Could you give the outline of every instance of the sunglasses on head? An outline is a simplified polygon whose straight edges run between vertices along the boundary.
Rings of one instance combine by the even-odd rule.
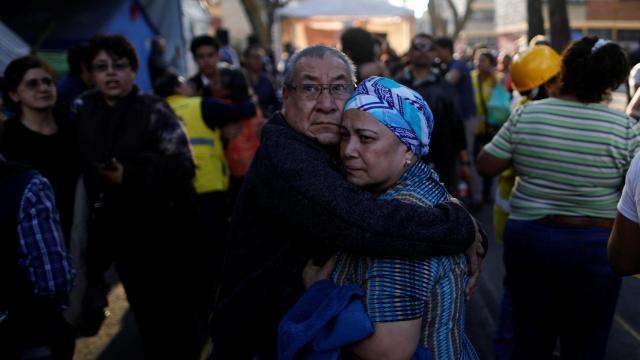
[[[434,46],[433,44],[425,43],[414,43],[411,45],[411,49],[414,50],[422,52],[434,50]]]
[[[44,77],[39,79],[38,78],[34,78],[27,80],[24,84],[27,89],[32,90],[37,90],[40,86],[41,85],[45,85],[46,87],[50,87],[54,84],[52,78],[48,77]]]

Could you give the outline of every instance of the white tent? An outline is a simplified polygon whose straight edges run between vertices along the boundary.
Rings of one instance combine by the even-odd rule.
[[[364,17],[391,17],[395,16],[402,17],[413,17],[413,11],[409,9],[395,6],[383,0],[306,0],[292,2],[285,7],[278,10],[280,16],[304,18],[318,16],[324,16],[328,17],[333,16]]]
[[[11,61],[17,58],[28,55],[32,48],[23,40],[2,22],[0,20],[0,74],[3,74],[6,67]]]
[[[317,43],[332,46],[337,46],[342,32],[348,27],[361,27],[373,33],[385,34],[389,43],[397,52],[401,53],[408,50],[413,30],[414,13],[410,9],[393,6],[385,0],[298,0],[290,3],[286,6],[276,11],[273,33],[276,55],[279,59],[283,43],[290,42],[298,49]]]

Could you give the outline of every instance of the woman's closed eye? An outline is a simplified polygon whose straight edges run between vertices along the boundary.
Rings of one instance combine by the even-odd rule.
[[[359,134],[359,138],[362,144],[363,143],[369,143],[375,140],[375,138],[371,136]]]
[[[376,132],[366,129],[360,129],[362,130],[357,130],[356,133],[360,142],[363,143],[369,143],[376,140],[377,136]]]

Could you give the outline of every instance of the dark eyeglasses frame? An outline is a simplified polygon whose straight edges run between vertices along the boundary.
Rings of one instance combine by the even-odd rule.
[[[356,87],[352,84],[303,84],[298,86],[288,85],[287,87],[299,93],[303,97],[310,100],[317,100],[322,94],[324,90],[327,90],[332,98],[339,99],[347,99],[352,96],[352,95]],[[345,86],[346,92],[341,94],[342,92],[333,88],[337,86]],[[316,94],[305,93],[304,87],[311,87],[309,88],[318,93]]]
[[[411,50],[413,50],[421,52],[425,52],[434,50],[435,48],[434,44],[414,43],[412,43],[411,46]]]
[[[131,67],[130,63],[126,60],[122,60],[120,61],[114,62],[110,64],[108,63],[102,63],[92,64],[92,70],[97,73],[103,73],[107,72],[111,69],[112,71],[119,72],[124,71]]]

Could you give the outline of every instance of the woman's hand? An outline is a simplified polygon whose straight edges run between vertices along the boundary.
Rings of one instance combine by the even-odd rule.
[[[315,266],[312,259],[308,261],[303,271],[303,281],[306,289],[310,288],[312,285],[321,280],[328,279],[333,271],[336,265],[337,259],[337,255],[332,255],[325,264],[321,267]]]
[[[231,123],[233,124],[228,124],[222,127],[221,129],[223,138],[227,140],[229,140],[233,139],[239,135],[242,131],[242,127],[240,123]]]

